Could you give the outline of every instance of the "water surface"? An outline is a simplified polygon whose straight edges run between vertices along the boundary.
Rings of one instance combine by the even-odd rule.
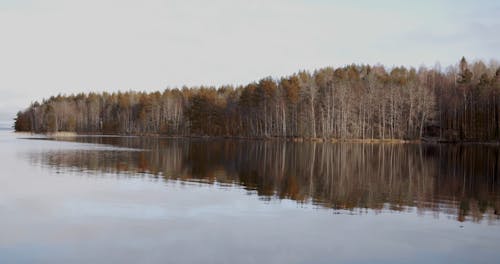
[[[500,220],[499,147],[471,145],[325,144],[234,140],[168,139],[129,137],[81,137],[59,140],[2,131],[0,135],[1,174],[0,179],[0,263],[108,263],[112,262],[139,263],[362,263],[495,263],[500,256]]]

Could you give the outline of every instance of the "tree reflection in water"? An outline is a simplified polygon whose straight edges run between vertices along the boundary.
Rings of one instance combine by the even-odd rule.
[[[149,175],[167,180],[194,181],[210,184],[239,185],[249,191],[256,192],[263,199],[291,199],[301,203],[311,203],[327,208],[353,210],[372,209],[379,212],[385,209],[396,211],[416,209],[420,212],[430,211],[456,216],[459,221],[480,221],[486,218],[490,221],[499,220],[500,201],[499,188],[499,147],[483,145],[436,145],[396,144],[298,143],[273,141],[221,140],[198,140],[127,137],[77,137],[74,141],[103,144],[127,148],[88,148],[54,151],[43,153],[32,153],[29,158],[34,163],[65,171],[82,170],[92,173],[115,173],[121,176]]]

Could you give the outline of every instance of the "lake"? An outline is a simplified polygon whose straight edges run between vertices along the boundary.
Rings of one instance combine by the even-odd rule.
[[[0,132],[0,263],[497,263],[500,258],[500,147],[482,145],[355,144],[206,139],[174,139],[92,136],[55,139],[37,135],[17,134],[4,130]]]

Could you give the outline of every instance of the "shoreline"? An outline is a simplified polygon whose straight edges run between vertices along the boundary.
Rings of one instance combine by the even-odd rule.
[[[413,140],[395,139],[348,139],[326,138],[313,138],[291,137],[258,137],[236,136],[203,136],[199,135],[179,136],[156,134],[114,134],[92,133],[81,133],[64,131],[48,133],[38,133],[22,131],[12,131],[17,134],[23,134],[40,135],[55,138],[93,137],[145,137],[171,139],[194,139],[217,140],[245,140],[268,141],[304,142],[327,143],[346,143],[369,144],[448,144],[474,144],[495,145],[500,146],[500,141],[455,141],[436,138],[426,138]]]

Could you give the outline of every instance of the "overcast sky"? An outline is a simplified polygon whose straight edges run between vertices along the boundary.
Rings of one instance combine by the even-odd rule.
[[[81,1],[59,0],[0,0],[0,121],[12,118],[14,114],[34,101],[60,93],[99,91],[140,90],[150,91],[185,85],[199,85],[244,84],[268,76],[277,77],[290,74],[302,69],[311,70],[326,66],[339,66],[352,63],[381,63],[387,66],[404,65],[417,67],[423,64],[432,66],[438,61],[444,66],[456,63],[461,56],[473,59],[500,59],[500,0],[397,1],[393,0],[361,1],[311,0],[125,0],[85,0]]]

